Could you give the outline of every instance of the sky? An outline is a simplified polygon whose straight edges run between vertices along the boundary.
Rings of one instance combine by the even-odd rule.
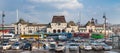
[[[17,15],[16,10],[18,10],[18,19],[22,18],[23,19],[29,22],[45,24],[47,24],[51,22],[54,15],[64,15],[67,22],[71,21],[71,20],[75,22],[75,23],[80,22],[82,23],[80,24],[85,24],[87,22],[91,19],[93,18],[98,20],[98,23],[102,24],[104,22],[103,15],[104,14],[106,15],[107,21],[108,23],[115,24],[120,24],[120,0],[0,0],[0,24],[2,21],[1,22],[2,15],[2,11],[4,11],[5,15],[4,20],[5,24],[9,24],[17,22]]]

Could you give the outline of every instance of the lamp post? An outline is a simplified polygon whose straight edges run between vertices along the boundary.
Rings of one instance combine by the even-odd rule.
[[[106,18],[105,14],[103,15],[104,21],[104,26],[105,38],[107,38],[106,31]]]
[[[3,10],[2,15],[2,36],[3,40],[2,38],[2,44],[4,41],[4,19],[5,15]],[[4,49],[3,52],[5,52]]]
[[[2,15],[2,30],[3,42],[4,40],[4,19],[5,15],[3,10]]]

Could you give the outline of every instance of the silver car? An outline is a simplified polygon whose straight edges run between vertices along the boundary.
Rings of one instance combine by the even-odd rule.
[[[15,43],[12,45],[12,49],[18,49],[22,48],[22,45],[19,43]]]
[[[105,44],[103,45],[101,46],[103,46],[103,50],[111,50],[112,48],[112,46],[109,46]]]
[[[92,46],[93,50],[102,50],[103,49],[102,45],[97,44]]]
[[[79,48],[79,44],[74,43],[70,43],[72,44],[69,44],[69,50],[77,50]]]

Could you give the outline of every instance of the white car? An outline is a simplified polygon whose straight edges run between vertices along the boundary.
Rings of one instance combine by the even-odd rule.
[[[65,52],[65,45],[63,44],[58,44],[55,50],[56,51],[60,51]]]
[[[48,45],[49,50],[54,49],[57,47],[56,42],[50,42],[49,47]]]
[[[79,44],[74,43],[70,43],[69,46],[69,50],[77,50],[79,48]]]
[[[10,38],[12,39],[8,39],[11,41],[19,41],[19,38]]]
[[[3,45],[3,50],[6,50],[11,48],[11,45],[8,43],[3,43],[2,47]]]
[[[92,50],[92,46],[89,44],[84,44],[83,48],[84,46],[84,50]]]

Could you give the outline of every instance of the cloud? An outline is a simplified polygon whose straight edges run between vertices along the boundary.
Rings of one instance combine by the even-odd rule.
[[[71,14],[67,11],[63,11],[61,12],[57,12],[52,15],[60,15],[69,16]]]
[[[58,9],[76,9],[83,8],[83,4],[79,2],[77,1],[79,0],[28,0],[31,2],[36,4],[37,3],[45,3],[45,5],[49,5],[53,6]]]
[[[37,3],[42,2],[66,2],[70,0],[29,0],[33,2],[39,2]]]
[[[83,4],[78,2],[77,0],[71,0],[71,1],[61,4],[56,5],[57,8],[60,9],[74,9],[83,8]]]

